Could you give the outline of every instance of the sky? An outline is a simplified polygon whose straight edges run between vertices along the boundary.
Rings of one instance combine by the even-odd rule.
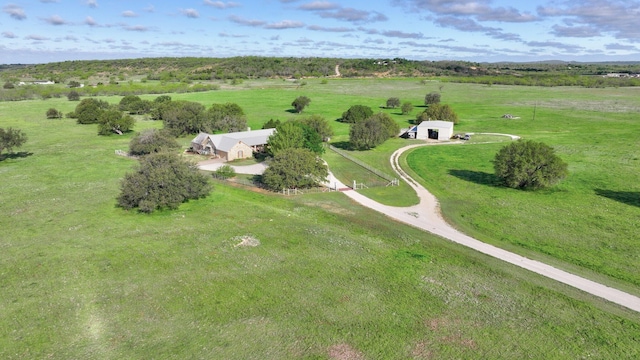
[[[150,0],[15,0],[2,3],[0,15],[0,64],[26,64],[76,60],[115,59],[149,57],[216,57],[249,56],[369,58],[402,58],[416,60],[461,60],[477,62],[565,60],[570,61],[640,61],[640,0],[334,0],[190,0],[172,1]]]

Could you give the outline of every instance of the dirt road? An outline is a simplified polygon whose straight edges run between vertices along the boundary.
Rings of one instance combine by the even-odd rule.
[[[398,163],[399,156],[404,152],[419,146],[424,146],[429,144],[419,144],[401,148],[394,153],[391,158],[392,166],[399,176],[407,182],[416,192],[420,200],[420,204],[409,207],[397,207],[387,206],[374,201],[354,191],[348,191],[343,193],[360,204],[380,212],[394,219],[427,231],[490,256],[494,257],[544,276],[550,278],[638,312],[640,312],[640,298],[622,291],[601,284],[556,268],[538,261],[529,259],[524,257],[482,242],[460,232],[448,224],[441,216],[437,199],[423,187],[406,174],[400,167]],[[347,187],[332,176],[330,181],[332,186],[343,188]]]

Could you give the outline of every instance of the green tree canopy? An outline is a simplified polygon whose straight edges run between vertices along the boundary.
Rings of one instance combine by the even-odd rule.
[[[98,135],[110,135],[114,133],[121,135],[125,132],[130,131],[135,123],[134,118],[129,115],[124,115],[117,109],[113,108],[113,109],[104,110],[98,117]]]
[[[373,111],[370,107],[362,105],[352,105],[347,111],[343,113],[341,121],[347,123],[356,123],[364,120],[368,118],[373,115]]]
[[[293,101],[291,105],[292,105],[297,113],[301,113],[304,109],[307,105],[308,106],[311,101],[308,97],[304,96],[299,96]]]
[[[437,92],[431,92],[425,95],[425,105],[429,105],[436,104],[440,103],[441,99],[441,94]]]
[[[412,111],[414,107],[413,107],[412,103],[408,102],[406,102],[402,104],[401,110],[403,115],[407,115],[408,114]]]
[[[234,132],[245,131],[247,128],[247,122],[242,108],[238,104],[232,103],[227,103],[223,104],[213,104],[209,107],[204,115],[204,126],[203,131],[210,132]]]
[[[204,130],[205,112],[205,108],[202,104],[195,102],[180,100],[168,102],[162,106],[162,119],[164,123],[164,128],[177,136],[185,134],[196,134],[199,132]]]
[[[0,154],[5,150],[11,152],[15,148],[19,148],[27,141],[27,137],[25,133],[20,130],[9,127],[8,129],[0,128]]]
[[[458,122],[458,116],[452,108],[447,104],[432,104],[426,109],[421,113],[417,115],[416,120],[416,124],[420,124],[422,121],[435,120],[449,121],[455,124],[459,123]]]
[[[315,114],[301,119],[299,121],[313,129],[319,134],[323,141],[327,141],[334,133],[332,128],[326,119],[320,115],[315,115]]]
[[[146,129],[133,137],[129,144],[129,154],[134,155],[144,155],[166,151],[174,150],[180,148],[180,146],[176,140],[168,131],[155,129]]]
[[[308,149],[300,148],[292,148],[287,151],[281,152],[275,155],[269,166],[265,171],[262,177],[263,182],[270,190],[279,191],[283,189],[300,188],[304,188],[318,186],[321,182],[325,181],[328,175],[328,170],[322,159]]]
[[[530,140],[519,140],[504,147],[497,153],[493,162],[496,176],[501,179],[502,183],[506,186],[519,189],[537,189],[551,186],[566,177],[568,173],[568,165],[559,157],[555,153],[553,148],[543,143]]]
[[[139,166],[135,172],[126,174],[121,183],[121,192],[117,200],[119,206],[125,209],[138,208],[139,211],[149,213],[159,209],[176,209],[180,204],[189,200],[206,197],[211,192],[211,185],[206,176],[198,172],[197,168],[187,163],[176,154],[163,152],[149,155],[141,158]]]
[[[281,123],[282,122],[278,119],[270,119],[270,120],[263,124],[262,129],[266,129],[277,128]]]
[[[275,133],[269,137],[267,144],[269,153],[273,156],[275,156],[282,151],[295,148],[303,148],[305,140],[304,129],[293,121],[287,121],[287,122],[280,124],[276,129]]]
[[[79,101],[80,99],[80,95],[77,91],[73,90],[67,94],[68,101]]]
[[[104,110],[108,109],[110,105],[106,101],[100,100],[93,98],[84,98],[76,107],[74,113],[78,124],[93,124],[98,123],[98,119],[101,114]]]
[[[386,102],[386,107],[389,108],[395,108],[399,106],[400,106],[400,99],[396,97],[390,97]]]
[[[385,142],[389,138],[390,128],[389,130],[390,125],[379,116],[371,116],[365,120],[352,124],[349,131],[350,141],[351,145],[356,149],[361,150],[365,150],[373,148]]]

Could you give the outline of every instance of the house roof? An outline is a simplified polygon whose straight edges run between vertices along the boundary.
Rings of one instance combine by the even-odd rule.
[[[213,134],[200,133],[191,141],[201,144],[208,138],[216,148],[222,151],[228,151],[240,141],[249,146],[257,146],[266,144],[268,139],[275,131],[275,129],[260,129],[262,130],[247,131],[221,134]]]
[[[432,120],[430,121],[425,121],[421,122],[418,126],[420,128],[453,128],[454,123],[453,122],[438,120]]]

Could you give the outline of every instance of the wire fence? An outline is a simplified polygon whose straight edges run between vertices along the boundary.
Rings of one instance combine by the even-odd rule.
[[[395,186],[399,186],[399,181],[397,178],[390,176],[379,170],[374,168],[360,160],[350,155],[346,152],[342,150],[331,145],[329,145],[329,149],[340,155],[346,159],[354,163],[375,175],[385,181],[379,181],[376,179],[368,179],[366,184],[362,183],[353,184],[352,188],[356,189],[360,189],[370,187]]]
[[[275,194],[281,194],[287,196],[296,195],[300,195],[316,193],[325,193],[337,191],[339,190],[337,188],[325,187],[318,187],[299,189],[294,188],[292,189],[283,189],[277,192],[267,188],[263,183],[257,180],[238,177],[231,178],[225,177],[215,173],[213,173],[212,176],[215,180],[237,184],[249,187],[253,187],[263,189],[271,192]]]

